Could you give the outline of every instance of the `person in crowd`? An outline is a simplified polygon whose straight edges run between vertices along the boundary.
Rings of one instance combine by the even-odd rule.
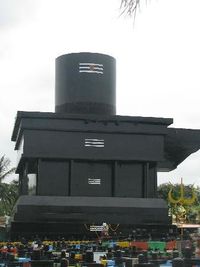
[[[66,258],[66,254],[65,250],[62,250],[61,252],[60,267],[68,267],[69,263],[68,259]]]
[[[200,240],[199,238],[196,242],[195,255],[196,258],[200,258]]]

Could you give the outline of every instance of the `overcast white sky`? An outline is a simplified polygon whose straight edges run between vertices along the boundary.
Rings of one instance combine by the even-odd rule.
[[[4,154],[11,159],[13,167],[15,165],[16,153],[14,149],[14,145],[10,140],[17,110],[32,111],[54,111],[54,82],[55,58],[60,55],[73,52],[95,52],[104,53],[114,56],[117,61],[117,115],[160,117],[169,117],[174,119],[173,127],[200,129],[200,111],[199,104],[200,74],[200,0],[153,0],[149,1],[141,0],[141,9],[138,13],[133,27],[133,20],[119,16],[120,0],[0,0],[0,88],[1,92],[0,101],[0,155]],[[200,185],[200,151],[191,156],[174,171],[169,173],[159,174],[159,183],[168,182],[179,182],[182,176],[184,183]]]

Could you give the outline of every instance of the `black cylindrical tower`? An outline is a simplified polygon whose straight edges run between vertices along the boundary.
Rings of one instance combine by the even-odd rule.
[[[73,53],[60,56],[56,60],[56,72],[55,105],[55,112],[62,113],[85,114],[114,115],[116,114],[116,63],[115,58],[111,57],[112,56],[96,53],[88,53],[84,52],[82,53]]]

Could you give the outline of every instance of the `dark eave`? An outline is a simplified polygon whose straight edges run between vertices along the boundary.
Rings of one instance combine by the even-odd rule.
[[[137,124],[139,123],[143,124],[156,125],[162,125],[167,127],[168,126],[173,123],[173,119],[169,118],[162,118],[146,117],[142,117],[136,116],[138,117],[130,116],[121,116],[117,115],[113,116],[97,115],[93,115],[83,114],[85,115],[77,114],[79,115],[72,114],[44,112],[30,112],[18,111],[17,114],[11,139],[12,141],[16,141],[20,126],[21,121],[23,118],[38,119],[48,119],[67,120],[65,119],[72,120],[80,120],[89,121],[104,122],[108,123],[110,122],[118,124],[127,122],[129,123],[133,123]]]
[[[200,130],[184,129],[168,128],[168,131],[166,136],[165,137],[165,144],[164,142],[165,150],[165,161],[158,164],[158,171],[170,171],[174,169],[182,162],[191,154],[199,150],[200,148]]]

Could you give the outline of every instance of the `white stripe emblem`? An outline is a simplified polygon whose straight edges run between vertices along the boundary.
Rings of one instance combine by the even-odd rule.
[[[88,184],[96,185],[100,185],[101,183],[101,179],[97,178],[98,179],[94,178],[88,178]]]
[[[104,139],[85,139],[85,147],[96,147],[100,148],[104,147]]]
[[[92,73],[103,74],[103,64],[89,63],[79,63],[79,73]]]

